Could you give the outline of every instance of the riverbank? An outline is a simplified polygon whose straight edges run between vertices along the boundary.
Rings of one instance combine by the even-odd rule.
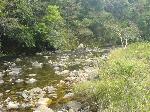
[[[107,60],[100,64],[102,65],[99,69],[99,79],[97,80],[91,80],[80,84],[76,84],[74,88],[75,93],[79,96],[85,98],[82,99],[85,104],[86,101],[86,103],[89,107],[92,112],[124,112],[128,112],[130,111],[135,112],[139,111],[140,112],[149,112],[150,108],[150,91],[149,87],[150,83],[150,70],[149,72],[150,66],[150,43],[135,43],[130,45],[126,48],[119,48],[111,51],[107,59]]]

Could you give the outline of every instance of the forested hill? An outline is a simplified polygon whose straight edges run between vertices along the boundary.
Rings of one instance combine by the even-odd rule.
[[[91,46],[116,45],[121,44],[124,46],[131,42],[146,40],[146,41],[150,40],[150,0],[0,0],[0,44],[1,52],[10,53],[14,52],[19,53],[28,51],[32,51],[41,50],[39,51],[48,50],[61,49],[63,50],[74,49],[81,43]]]

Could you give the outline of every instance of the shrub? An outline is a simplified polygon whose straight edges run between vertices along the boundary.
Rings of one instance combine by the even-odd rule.
[[[95,111],[112,112],[133,112],[131,111],[140,112],[148,112],[150,109],[150,93],[149,89],[150,81],[149,60],[150,44],[148,43],[134,43],[136,44],[129,45],[127,49],[124,49],[120,48],[113,51],[110,54],[107,61],[104,63],[103,67],[101,67],[99,72],[100,78],[98,81],[91,81],[77,85],[76,85],[74,89],[78,96],[79,95],[83,95],[87,97],[87,101],[88,101],[90,106],[91,105],[98,110]],[[90,102],[96,102],[91,104]]]

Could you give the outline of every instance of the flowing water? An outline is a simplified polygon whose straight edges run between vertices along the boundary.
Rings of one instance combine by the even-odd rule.
[[[62,105],[63,105],[71,99],[67,100],[63,98],[66,94],[71,92],[71,86],[67,86],[72,84],[70,83],[68,84],[64,81],[67,76],[72,73],[76,72],[81,74],[84,68],[90,67],[90,68],[94,66],[95,59],[98,57],[102,56],[102,53],[106,50],[101,50],[97,49],[93,50],[87,49],[80,49],[80,50],[65,52],[61,52],[53,53],[49,52],[43,53],[37,53],[36,55],[28,56],[21,56],[10,58],[10,57],[3,59],[1,59],[0,64],[0,109],[5,112],[31,112],[34,110],[36,103],[40,97],[46,97],[50,99],[49,106],[51,108],[55,110],[62,107]],[[13,104],[17,104],[17,106],[11,105],[10,102],[13,102]],[[29,94],[31,95],[26,95]]]

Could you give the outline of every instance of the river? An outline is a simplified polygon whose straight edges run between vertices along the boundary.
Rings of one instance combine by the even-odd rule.
[[[107,52],[109,52],[109,49],[102,49],[96,48],[92,49],[88,48],[81,48],[74,51],[65,51],[67,52],[56,51],[55,53],[51,52],[47,52],[37,53],[35,55],[27,56],[22,56],[2,58],[0,62],[0,110],[6,112],[39,112],[40,108],[47,109],[47,112],[54,111],[63,111],[67,104],[72,101],[77,101],[72,90],[72,84],[83,82],[89,80],[96,79],[98,74],[98,69],[99,65],[98,61],[100,58],[105,60]],[[77,105],[77,103],[74,104]],[[79,102],[78,103],[80,106]]]

